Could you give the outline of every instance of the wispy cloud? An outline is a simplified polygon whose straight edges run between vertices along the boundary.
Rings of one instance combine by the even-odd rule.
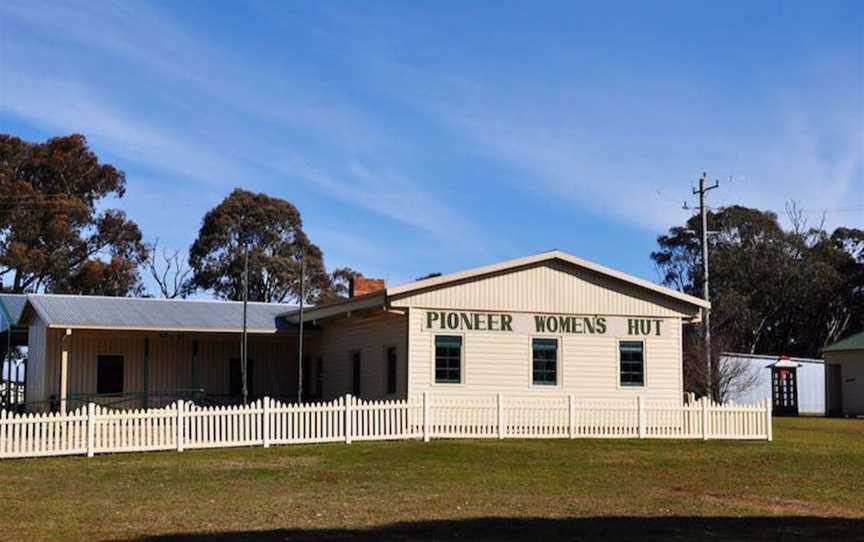
[[[124,159],[183,179],[226,189],[231,185],[252,183],[252,189],[267,190],[267,173],[302,177],[321,195],[412,227],[425,236],[442,237],[442,232],[423,216],[428,213],[462,227],[467,239],[475,229],[468,219],[439,199],[399,165],[403,142],[388,135],[379,120],[319,84],[257,64],[254,59],[243,58],[181,27],[152,7],[112,2],[102,5],[58,2],[49,10],[36,10],[28,3],[10,2],[0,8],[0,12],[27,28],[28,44],[8,44],[3,66],[4,78],[0,108],[35,125],[65,132],[80,131],[89,136],[94,144]],[[92,67],[95,57],[114,59],[140,67],[126,87],[154,82],[151,95],[153,102],[139,106],[132,100],[115,99],[119,89],[111,76]],[[10,58],[34,58],[34,54],[49,64],[56,54],[72,67],[62,73],[31,68]],[[219,116],[195,114],[204,95],[217,105]],[[163,113],[159,121],[148,111],[157,108]],[[49,35],[55,38],[49,42],[32,38]],[[83,47],[81,57],[68,46]]]
[[[372,66],[397,98],[405,101],[476,151],[478,157],[512,166],[518,173],[509,177],[511,189],[535,193],[540,190],[583,211],[653,231],[662,230],[687,218],[679,203],[692,198],[689,185],[703,170],[725,181],[731,176],[738,182],[726,183],[718,204],[742,204],[776,211],[782,216],[786,201],[802,201],[807,209],[839,209],[864,205],[864,112],[861,105],[861,59],[853,56],[820,60],[804,68],[804,77],[834,82],[815,103],[809,93],[782,86],[766,92],[754,88],[751,103],[743,102],[725,119],[716,117],[724,98],[703,95],[687,81],[666,73],[660,81],[631,73],[625,86],[639,86],[639,98],[590,88],[526,80],[507,74],[492,79],[467,72],[428,72],[395,61],[379,52]],[[828,215],[827,227],[845,224],[864,226],[864,212]],[[768,103],[768,109],[753,103]]]

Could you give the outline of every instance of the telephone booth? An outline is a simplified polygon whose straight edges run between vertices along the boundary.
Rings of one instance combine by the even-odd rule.
[[[799,412],[797,371],[799,364],[793,362],[786,356],[781,356],[778,361],[768,366],[771,370],[773,415],[778,416],[798,416]]]

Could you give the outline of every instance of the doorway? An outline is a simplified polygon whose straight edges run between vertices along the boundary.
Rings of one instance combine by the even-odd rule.
[[[825,366],[827,371],[826,377],[827,389],[827,416],[843,416],[842,377],[842,366],[835,364],[829,364]]]

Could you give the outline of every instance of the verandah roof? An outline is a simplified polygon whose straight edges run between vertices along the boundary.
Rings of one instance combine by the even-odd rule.
[[[28,294],[27,305],[50,327],[173,331],[238,332],[242,331],[242,302],[207,300],[179,300],[71,295],[39,294]],[[296,309],[293,305],[284,304],[249,302],[247,314],[247,328],[250,333],[272,333],[293,329],[292,325],[279,318],[280,314]]]

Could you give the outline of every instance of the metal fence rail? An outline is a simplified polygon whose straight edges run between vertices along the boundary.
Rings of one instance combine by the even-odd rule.
[[[0,458],[14,458],[67,455],[209,448],[377,440],[459,438],[647,438],[772,440],[771,405],[767,400],[753,405],[719,404],[705,399],[687,404],[652,401],[638,397],[631,400],[607,401],[581,400],[571,395],[542,398],[506,397],[502,394],[484,396],[456,397],[424,393],[416,399],[396,401],[366,401],[347,395],[331,402],[309,403],[283,403],[267,397],[247,405],[201,406],[188,401],[177,401],[163,408],[120,410],[92,403],[65,414],[14,414],[0,410]]]

